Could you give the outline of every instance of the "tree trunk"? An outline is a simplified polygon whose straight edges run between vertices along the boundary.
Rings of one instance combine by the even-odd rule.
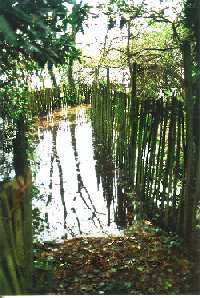
[[[192,65],[191,48],[190,41],[185,40],[183,44],[183,50],[184,72],[184,77],[185,99],[186,123],[186,159],[185,176],[184,199],[184,222],[183,233],[184,239],[187,245],[190,245],[192,241],[194,222],[194,213],[195,209],[194,192],[194,147],[193,124],[193,108],[192,83]]]
[[[196,54],[197,70],[197,74],[195,80],[195,88],[194,92],[196,96],[195,101],[194,122],[194,131],[196,150],[195,174],[196,181],[195,188],[195,202],[196,206],[199,203],[200,199],[200,1],[196,0],[195,3],[195,8],[193,11],[194,15],[192,16],[195,21],[195,28],[194,26],[196,41]]]
[[[137,65],[135,62],[132,66],[131,71],[131,98],[130,117],[131,134],[130,139],[129,153],[130,169],[130,177],[132,178],[132,182],[134,183],[135,177],[135,169],[136,153],[137,137],[138,117],[138,104],[136,96],[136,83],[137,69]]]

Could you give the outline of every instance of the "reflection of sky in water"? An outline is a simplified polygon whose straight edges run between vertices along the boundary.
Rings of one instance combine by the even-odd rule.
[[[41,238],[46,240],[59,239],[65,234],[69,237],[81,235],[98,235],[106,233],[115,233],[118,231],[114,221],[114,213],[111,205],[111,223],[108,227],[108,216],[107,203],[103,196],[103,192],[101,182],[98,188],[95,167],[96,162],[93,157],[92,134],[91,123],[87,116],[85,108],[79,109],[74,108],[72,112],[68,111],[68,121],[64,119],[56,122],[56,124],[51,121],[49,127],[39,129],[40,141],[36,150],[39,163],[36,176],[35,185],[39,187],[40,193],[44,198],[44,200],[33,200],[34,207],[38,207],[43,218],[48,216],[49,228],[41,234]],[[52,179],[52,189],[50,186]],[[64,190],[62,193],[62,185]]]

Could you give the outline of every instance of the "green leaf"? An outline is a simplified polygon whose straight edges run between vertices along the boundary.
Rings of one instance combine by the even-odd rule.
[[[165,281],[164,284],[164,288],[167,289],[171,288],[172,286],[171,282],[167,281]]]
[[[5,17],[2,15],[0,15],[0,32],[2,32],[3,33],[5,38],[7,41],[12,43],[16,41],[16,35],[15,33],[11,28]]]
[[[138,269],[137,270],[141,272],[142,272],[146,269],[144,267],[140,266],[136,268]]]
[[[131,288],[132,287],[132,283],[130,282],[125,282],[126,289],[127,288]]]

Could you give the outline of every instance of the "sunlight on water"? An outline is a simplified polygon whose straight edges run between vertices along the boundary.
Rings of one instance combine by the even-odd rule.
[[[40,212],[40,216],[48,222],[49,228],[41,232],[39,236],[39,240],[58,240],[62,238],[69,238],[82,235],[96,235],[120,233],[114,221],[114,216],[115,204],[108,210],[106,201],[103,194],[102,183],[97,183],[94,154],[92,130],[90,117],[88,115],[89,110],[88,106],[83,106],[76,108],[69,108],[60,112],[56,112],[47,119],[42,118],[38,132],[40,141],[36,149],[37,162],[36,175],[34,184],[40,189],[40,200],[33,200],[33,207],[38,208]]]

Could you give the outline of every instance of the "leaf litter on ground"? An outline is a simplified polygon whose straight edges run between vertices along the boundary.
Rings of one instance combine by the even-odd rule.
[[[190,291],[192,265],[183,251],[183,247],[179,239],[175,236],[169,235],[158,228],[153,226],[149,221],[141,221],[128,228],[122,236],[94,237],[81,237],[67,240],[62,243],[50,245],[36,245],[34,260],[35,262],[35,287],[38,294],[109,294],[188,294]]]

